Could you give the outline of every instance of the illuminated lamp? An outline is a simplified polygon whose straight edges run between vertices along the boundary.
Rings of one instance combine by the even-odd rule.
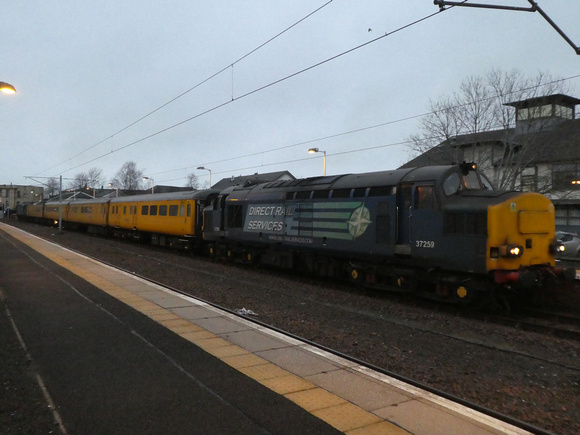
[[[16,89],[10,84],[4,82],[0,82],[0,91],[7,94],[12,94],[16,93]]]
[[[499,248],[499,252],[502,257],[511,258],[518,258],[522,256],[524,251],[524,249],[522,246],[514,244],[510,244],[508,245],[500,246]]]
[[[565,252],[565,246],[561,243],[557,241],[550,243],[549,249],[550,253],[555,255],[558,254]]]

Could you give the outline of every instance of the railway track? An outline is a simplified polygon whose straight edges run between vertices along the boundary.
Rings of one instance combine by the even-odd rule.
[[[563,326],[549,320],[539,318],[518,316],[510,317],[487,314],[483,314],[477,317],[486,322],[492,322],[499,325],[508,326],[525,331],[538,333],[571,340],[580,341],[580,327],[576,326]]]

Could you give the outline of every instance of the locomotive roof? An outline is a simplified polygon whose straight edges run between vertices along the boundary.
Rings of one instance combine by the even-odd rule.
[[[213,194],[217,194],[221,191],[213,189],[209,189],[207,190],[183,191],[154,194],[146,194],[130,196],[117,197],[110,199],[111,203],[139,202],[142,201],[157,201],[180,200],[202,200]]]
[[[430,167],[409,168],[357,174],[348,174],[332,176],[316,177],[286,181],[280,181],[262,184],[254,186],[238,187],[231,189],[231,193],[235,196],[241,197],[250,192],[255,193],[260,190],[271,192],[286,192],[294,190],[315,190],[338,189],[346,189],[364,187],[373,187],[392,186],[405,181],[413,182],[425,180],[436,180],[440,178],[451,169],[457,166],[428,166]]]
[[[109,198],[104,197],[98,198],[84,198],[80,199],[72,198],[67,198],[62,200],[62,204],[80,205],[87,204],[104,204],[109,202],[116,203],[143,201],[186,200],[188,199],[199,200],[207,199],[211,194],[218,194],[221,190],[210,189],[205,190],[185,191],[179,191],[166,193],[133,195]],[[58,205],[60,202],[58,198],[54,198],[46,201],[46,205]]]

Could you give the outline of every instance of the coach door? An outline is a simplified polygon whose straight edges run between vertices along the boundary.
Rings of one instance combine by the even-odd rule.
[[[410,255],[411,253],[411,235],[412,206],[413,184],[403,184],[398,187],[397,192],[397,244],[395,248],[395,254]]]

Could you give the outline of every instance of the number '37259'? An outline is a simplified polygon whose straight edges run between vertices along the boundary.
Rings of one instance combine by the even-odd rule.
[[[434,241],[422,240],[416,240],[416,247],[421,248],[433,248],[435,247],[435,243]]]

